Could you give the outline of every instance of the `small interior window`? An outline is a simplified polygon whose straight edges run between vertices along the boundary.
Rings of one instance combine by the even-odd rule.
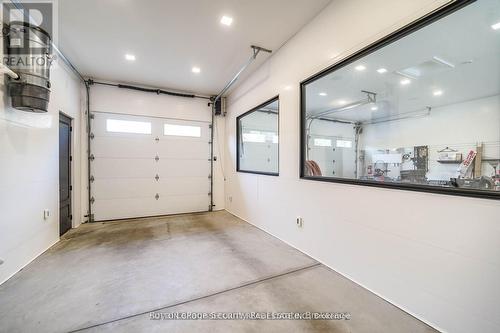
[[[247,112],[237,118],[238,157],[237,164],[238,171],[243,172],[270,175],[278,175],[279,151],[279,136],[278,132],[279,106],[279,101],[277,97]]]

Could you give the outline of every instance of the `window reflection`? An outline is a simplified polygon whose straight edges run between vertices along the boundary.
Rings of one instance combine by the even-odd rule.
[[[304,83],[302,98],[305,99],[303,150],[304,176],[309,176],[392,184],[405,184],[435,187],[500,192],[500,30],[492,28],[494,23],[500,21],[500,2],[492,0],[484,0],[467,6],[398,40],[343,66]]]
[[[278,167],[279,137],[278,133],[279,103],[278,98],[273,100],[246,113],[237,119],[238,137],[238,171],[276,175],[278,174]]]

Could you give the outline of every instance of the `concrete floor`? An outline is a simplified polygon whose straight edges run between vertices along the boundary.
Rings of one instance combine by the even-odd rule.
[[[254,332],[436,332],[430,327],[291,247],[226,212],[216,212],[117,222],[87,224],[69,232],[53,247],[0,287],[0,332],[62,332],[81,331],[90,332],[113,331],[127,332],[154,331],[190,332],[194,331],[219,332],[233,331]],[[150,311],[162,313],[187,312],[333,312],[351,313],[350,320],[312,320],[308,321],[274,320],[218,321],[150,320]]]

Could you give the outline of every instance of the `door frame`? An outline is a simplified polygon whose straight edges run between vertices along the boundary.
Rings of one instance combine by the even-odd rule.
[[[71,223],[71,228],[75,228],[74,218],[75,198],[74,194],[75,190],[73,186],[74,182],[74,162],[73,158],[74,148],[73,146],[74,142],[73,126],[74,118],[65,113],[61,110],[59,110],[58,124],[62,122],[68,124],[70,128],[69,139],[70,140],[69,145],[70,152],[69,171],[69,186],[71,187],[70,196],[70,215],[72,216]],[[58,213],[60,213],[60,197],[58,203]],[[60,215],[58,220],[59,230],[60,234]],[[58,183],[59,185],[59,178]],[[58,142],[59,145],[59,139]]]

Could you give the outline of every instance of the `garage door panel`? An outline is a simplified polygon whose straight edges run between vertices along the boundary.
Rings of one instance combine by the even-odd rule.
[[[102,200],[96,199],[93,206],[95,216],[97,221],[129,218],[133,218],[158,215],[159,204],[154,198],[122,198],[124,199]]]
[[[149,159],[111,158],[96,158],[92,165],[94,177],[97,179],[108,178],[154,178],[156,169],[158,171],[158,163],[153,158]]]
[[[151,185],[152,178],[117,178],[115,179],[96,179],[93,185],[96,194],[95,199],[106,199],[129,198],[134,198],[145,197],[154,198],[155,194],[159,192],[161,187],[158,183],[155,189]]]
[[[206,161],[198,160],[176,160],[174,161],[169,161],[169,163],[164,163],[159,165],[159,174],[164,177],[174,178],[179,177],[206,177],[207,180],[210,173],[210,162]]]
[[[164,215],[162,212],[165,211],[169,214],[177,214],[189,212],[200,212],[207,211],[208,207],[208,195],[206,195],[168,196],[161,197],[157,200],[153,198],[130,198],[107,200],[95,200],[93,207],[99,214],[99,221],[107,220]]]
[[[158,151],[158,146],[153,139],[143,139],[118,137],[101,136],[103,137],[95,137],[94,140],[97,140],[98,144],[93,144],[93,155],[97,158],[101,157],[114,158],[124,158],[128,157],[141,158],[154,158]]]
[[[95,190],[94,191],[100,195],[94,199],[98,200],[121,199],[130,198],[154,198],[157,193],[161,196],[190,195],[198,195],[203,192],[208,195],[210,186],[207,182],[207,177],[197,177],[195,178],[176,178],[160,179],[153,187],[151,184],[151,179],[96,179],[93,185]]]
[[[197,159],[204,158],[205,160],[209,159],[210,155],[210,146],[207,141],[203,142],[198,141],[178,140],[173,140],[169,141],[162,141],[158,144],[157,151],[161,152],[160,157],[172,158],[189,159]]]
[[[210,189],[210,185],[207,181],[207,177],[197,177],[193,178],[176,178],[160,179],[159,186],[159,191],[158,193],[162,196],[166,195],[170,196],[177,195],[196,195],[201,193],[205,193],[208,195]]]
[[[173,214],[183,213],[190,212],[200,212],[207,211],[209,207],[209,196],[207,192],[203,194],[194,195],[176,196],[168,196],[163,199],[169,198],[167,204],[169,211]]]
[[[99,113],[95,113],[93,124],[92,154],[95,158],[91,166],[94,182],[92,188],[94,221],[206,211],[209,209],[210,195],[210,131],[209,124],[202,122]],[[123,120],[118,126],[119,133],[107,131],[106,123],[108,119]],[[175,124],[173,131],[181,130],[177,135],[164,135],[164,124]],[[189,130],[199,128],[198,137],[183,137],[185,128]],[[144,131],[143,124],[147,124],[146,129],[149,134],[124,133],[128,131]]]

